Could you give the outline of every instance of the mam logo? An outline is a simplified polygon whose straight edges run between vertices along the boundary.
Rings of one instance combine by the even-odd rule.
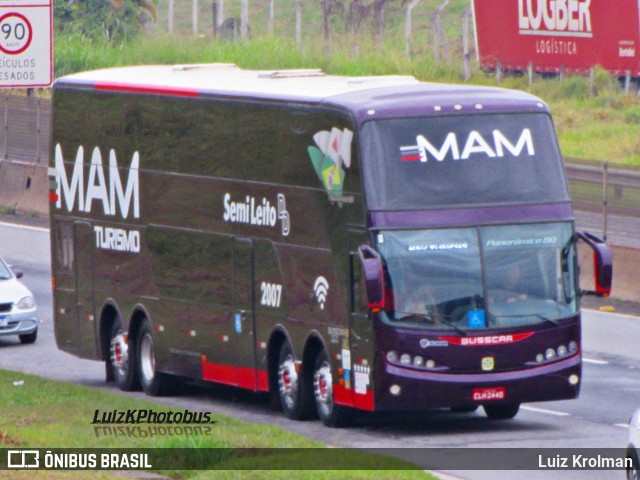
[[[518,0],[519,34],[524,35],[549,35],[592,38],[592,27],[590,11],[591,0]]]
[[[92,153],[87,177],[85,183],[84,146],[79,146],[70,177],[65,167],[65,163],[61,148],[59,144],[55,148],[55,165],[57,185],[57,197],[56,206],[59,210],[64,202],[66,209],[70,212],[76,209],[80,212],[91,213],[95,203],[101,206],[104,215],[115,216],[119,214],[122,219],[127,219],[130,213],[134,219],[140,218],[139,187],[139,153],[135,152],[132,157],[127,180],[126,187],[123,187],[115,151],[112,148],[109,152],[108,166],[104,166],[101,150],[96,146]]]
[[[353,136],[353,132],[346,128],[342,130],[333,127],[331,131],[319,131],[313,137],[314,141],[317,146],[312,146],[308,147],[308,153],[314,168],[318,176],[330,197],[342,197],[345,174],[344,167],[349,168],[351,164],[351,147]]]
[[[513,143],[500,130],[493,130],[491,139],[487,140],[478,131],[472,131],[468,134],[461,152],[458,136],[455,132],[449,132],[441,146],[436,146],[423,135],[416,136],[416,145],[400,146],[401,160],[406,161],[414,161],[427,162],[430,156],[440,162],[444,161],[447,157],[456,160],[467,160],[473,155],[480,155],[488,158],[505,157],[507,152],[518,158],[524,151],[532,157],[535,153],[531,131],[525,127],[520,134],[519,138]]]

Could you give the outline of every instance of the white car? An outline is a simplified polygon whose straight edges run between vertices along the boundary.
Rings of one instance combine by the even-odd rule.
[[[18,280],[22,277],[22,272],[18,271],[14,272],[0,257],[0,336],[13,335],[18,335],[21,342],[25,344],[32,343],[36,341],[38,329],[37,314],[37,309],[33,295],[29,289]]]
[[[640,408],[634,412],[634,413],[629,423],[628,436],[628,442],[626,454],[626,458],[631,458],[632,462],[632,466],[627,468],[626,474],[628,480],[640,480],[640,465],[639,461],[640,443]]]

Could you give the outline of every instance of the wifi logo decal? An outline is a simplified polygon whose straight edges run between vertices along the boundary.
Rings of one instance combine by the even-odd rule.
[[[329,289],[329,284],[327,280],[324,276],[320,276],[316,278],[314,283],[313,290],[316,298],[321,310],[323,310],[325,305]]]

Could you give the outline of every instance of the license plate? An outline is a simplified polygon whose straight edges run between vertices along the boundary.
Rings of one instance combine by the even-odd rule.
[[[472,399],[479,402],[490,401],[495,401],[504,400],[506,397],[506,387],[496,387],[494,388],[478,388],[472,390]]]
[[[7,327],[9,324],[9,317],[5,316],[0,316],[0,327]]]

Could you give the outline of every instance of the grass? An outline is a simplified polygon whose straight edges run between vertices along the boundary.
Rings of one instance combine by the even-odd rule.
[[[327,470],[327,450],[324,445],[286,431],[276,426],[251,424],[211,412],[212,424],[207,424],[209,430],[193,428],[187,436],[185,428],[192,425],[175,426],[176,435],[161,434],[168,425],[129,424],[109,427],[92,425],[95,411],[105,412],[149,409],[156,413],[173,411],[182,412],[184,408],[170,408],[126,396],[40,378],[19,372],[0,370],[0,402],[3,406],[0,422],[0,448],[124,448],[223,449],[215,471],[186,470],[180,471],[164,471],[163,474],[176,478],[202,479],[253,478],[338,478],[410,480],[416,479],[433,480],[432,476],[418,470],[409,470],[409,465],[397,460],[332,449],[329,454],[332,465],[352,465],[354,461],[367,466],[364,470]],[[118,427],[140,428],[144,431],[157,427],[154,437],[103,434],[114,430]],[[86,478],[81,472],[38,472],[40,478]],[[0,471],[0,479],[33,478],[33,471],[20,477],[16,471]],[[304,465],[318,470],[285,470],[289,465]],[[92,472],[91,476],[97,479],[114,478],[107,474]]]

